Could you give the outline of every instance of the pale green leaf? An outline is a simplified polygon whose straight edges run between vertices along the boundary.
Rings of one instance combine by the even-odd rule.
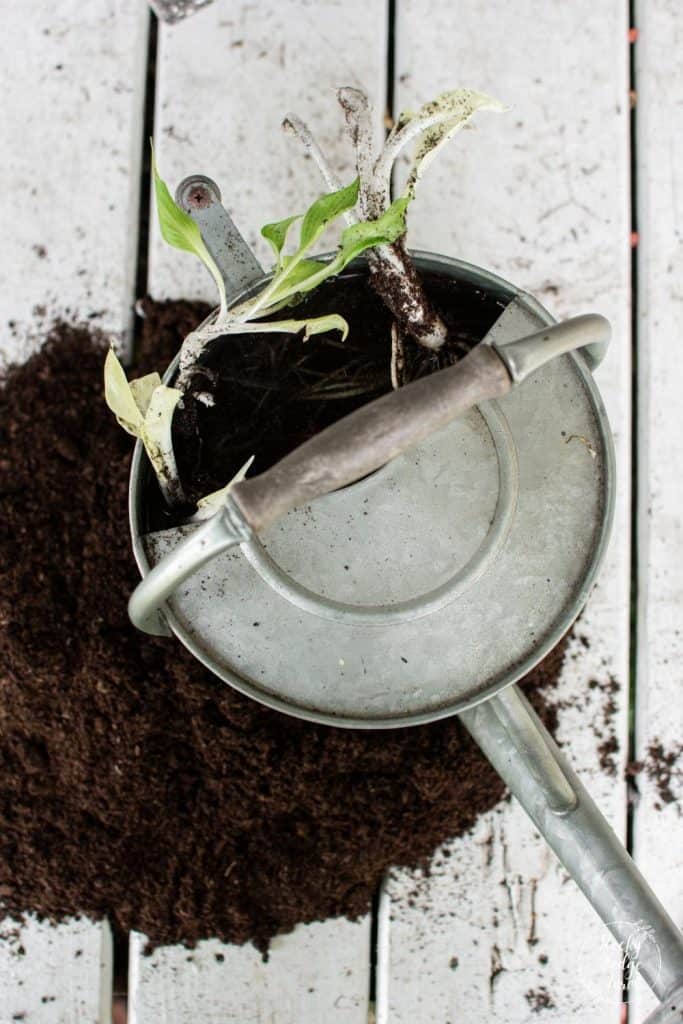
[[[198,501],[196,513],[190,518],[189,522],[199,522],[209,518],[222,508],[228,495],[236,483],[244,479],[254,460],[254,456],[251,456],[244,464],[231,480],[222,488],[205,496]]]
[[[252,322],[239,324],[234,333],[295,333],[304,332],[303,340],[306,341],[311,336],[334,330],[339,331],[342,335],[342,341],[347,337],[349,328],[345,319],[337,314],[330,314],[312,318]]]
[[[304,333],[303,340],[306,341],[312,336],[330,331],[339,331],[341,334],[341,340],[344,341],[348,335],[349,329],[347,321],[341,316],[337,314],[329,314],[320,317],[308,319],[304,321]]]
[[[141,440],[149,457],[164,495],[170,503],[183,499],[172,443],[172,421],[175,408],[182,395],[182,391],[162,385],[158,374],[154,373],[129,383],[115,352],[111,348],[106,357],[104,371],[105,399],[120,425],[129,433]]]
[[[233,334],[287,333],[295,333],[304,332],[304,341],[314,335],[333,330],[339,331],[342,335],[342,341],[346,338],[349,329],[346,320],[338,314],[330,314],[313,318],[291,319],[272,321],[227,322],[220,325],[209,325],[201,331],[201,340],[204,344],[217,337]]]
[[[195,221],[175,203],[166,184],[158,173],[153,145],[152,144],[151,164],[155,193],[158,218],[162,236],[167,243],[176,248],[193,253],[201,259],[213,277],[220,295],[221,313],[224,314],[226,307],[225,285],[221,273],[203,241],[199,228]]]
[[[359,222],[346,228],[341,236],[340,251],[333,263],[341,262],[341,269],[363,252],[372,247],[393,244],[406,232],[406,211],[408,204],[408,198],[403,196],[393,202],[377,220]]]
[[[161,379],[158,373],[154,372],[140,378],[132,380],[129,383],[136,404],[140,414],[144,417],[148,409],[152,395],[156,389],[161,385]]]
[[[105,401],[110,409],[115,415],[120,426],[130,434],[136,437],[140,436],[143,418],[124,370],[113,349],[109,348],[105,362],[104,377]]]
[[[323,195],[311,205],[304,217],[300,232],[299,250],[307,250],[322,233],[327,225],[337,219],[340,215],[354,207],[357,203],[359,190],[359,180],[357,177],[351,184],[335,192]]]
[[[274,307],[285,297],[290,297],[301,290],[300,286],[310,278],[318,274],[326,264],[318,260],[302,259],[288,273],[281,286],[275,289],[270,296],[267,307],[262,311],[260,315],[275,311]],[[286,270],[291,257],[284,257],[283,268]]]
[[[294,222],[300,219],[302,215],[294,215],[280,221],[267,224],[262,227],[261,234],[271,245],[275,253],[278,266],[283,265],[282,250],[285,244],[289,229]]]
[[[160,483],[165,491],[177,485],[178,473],[172,443],[172,424],[174,411],[182,395],[180,390],[160,385],[152,393],[140,432],[140,436]]]

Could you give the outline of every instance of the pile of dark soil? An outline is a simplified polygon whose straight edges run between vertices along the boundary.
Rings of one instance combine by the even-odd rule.
[[[138,635],[127,622],[126,601],[137,575],[129,548],[126,499],[130,442],[102,402],[103,343],[87,329],[60,324],[52,328],[41,352],[7,373],[0,391],[0,567],[0,903],[13,915],[30,910],[55,919],[78,913],[108,917],[117,930],[141,929],[156,945],[215,936],[238,943],[252,938],[260,945],[299,922],[366,912],[382,875],[389,865],[417,865],[447,838],[463,833],[504,794],[501,783],[456,719],[418,728],[375,733],[334,730],[282,716],[243,698],[202,668],[177,642]],[[164,367],[183,336],[204,314],[199,305],[147,305],[139,370]],[[555,683],[564,657],[561,646],[527,680],[526,690],[537,707],[543,708],[543,690]]]

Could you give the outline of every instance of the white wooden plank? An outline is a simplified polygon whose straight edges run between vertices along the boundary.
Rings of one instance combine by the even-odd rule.
[[[262,224],[304,210],[325,188],[312,161],[304,158],[300,144],[280,128],[286,113],[295,112],[306,120],[346,184],[355,174],[352,148],[342,133],[343,118],[335,97],[336,88],[348,84],[365,88],[382,111],[384,107],[386,64],[386,0],[329,0],[316,4],[295,0],[268,5],[219,1],[180,25],[160,28],[155,136],[159,169],[173,191],[180,179],[193,172],[205,173],[219,183],[224,205],[259,258],[269,265],[272,251],[259,234]],[[192,257],[179,255],[162,242],[155,219],[153,226],[150,261],[152,292],[156,298],[177,297],[215,299],[215,290],[204,268]],[[381,134],[381,119],[378,115],[377,130]]]
[[[509,6],[439,0],[426,7],[417,0],[403,0],[398,6],[396,75],[397,107],[414,107],[445,88],[466,84],[495,94],[513,108],[506,115],[480,114],[475,132],[463,133],[426,175],[411,215],[409,244],[458,256],[492,269],[532,292],[558,316],[598,310],[612,319],[615,341],[598,379],[616,437],[619,491],[614,532],[607,562],[578,629],[588,645],[575,641],[562,678],[561,697],[575,705],[562,712],[560,735],[575,766],[610,819],[622,833],[626,808],[623,782],[600,769],[593,724],[601,719],[607,693],[587,686],[592,678],[606,686],[613,675],[621,685],[613,725],[621,745],[617,768],[620,776],[626,748],[626,701],[628,685],[630,379],[627,44],[626,5],[617,0],[597,5],[587,0],[561,5],[525,0]],[[619,1018],[618,956],[605,930],[516,805],[503,805],[480,822],[473,835],[453,842],[448,859],[437,855],[430,878],[398,871],[388,879],[381,908],[378,1022],[507,1022],[615,1022]]]
[[[148,14],[140,0],[94,0],[85,5],[74,0],[57,0],[49,5],[40,0],[5,6],[0,37],[0,79],[3,91],[3,188],[0,194],[0,220],[12,242],[13,258],[3,262],[0,296],[0,322],[31,323],[34,306],[44,306],[48,312],[68,310],[77,315],[99,314],[94,322],[117,333],[130,324],[136,253],[140,148]]]
[[[362,0],[331,0],[317,4],[291,0],[274,5],[218,2],[178,26],[160,26],[155,135],[155,146],[160,169],[172,190],[186,174],[201,172],[213,177],[222,189],[224,204],[260,257],[268,261],[268,251],[258,233],[263,223],[304,209],[325,187],[295,140],[284,135],[279,125],[287,112],[294,111],[309,122],[344,181],[353,176],[353,154],[342,133],[343,121],[334,90],[344,84],[362,85],[378,107],[377,130],[380,135],[386,72],[386,5],[383,0],[368,5]],[[365,1024],[368,1015],[370,918],[353,925],[343,919],[303,928],[276,940],[267,965],[252,948],[203,943],[192,961],[184,948],[161,949],[151,960],[141,957],[139,940],[131,948],[130,1014],[137,1024],[165,1021],[260,1021],[278,1024],[337,1021],[341,1024]],[[156,297],[215,298],[212,285],[203,268],[189,256],[169,249],[160,239],[155,222],[150,249],[150,291]]]
[[[107,924],[97,925],[85,920],[72,920],[56,926],[30,917],[21,927],[7,917],[0,924],[0,1024],[19,1021],[31,1024],[108,1024],[111,1018],[112,990],[112,949],[110,929]]]
[[[292,934],[273,939],[267,963],[253,946],[229,947],[215,940],[202,941],[193,951],[178,947],[162,947],[149,956],[144,957],[145,936],[132,935],[129,998],[130,1024],[193,1024],[200,1019],[203,1024],[300,1024],[325,1021],[331,1024],[367,1024],[369,931],[364,921],[355,923],[344,920],[298,926]]]
[[[639,571],[636,756],[645,760],[650,743],[661,743],[666,751],[680,750],[683,728],[680,667],[683,656],[683,456],[680,439],[683,368],[677,354],[683,329],[683,141],[679,128],[683,114],[683,24],[680,5],[670,0],[650,0],[637,4],[636,85],[638,222],[640,238],[638,252],[638,349],[639,371],[638,464],[639,472],[638,531]],[[636,778],[641,801],[635,807],[634,831],[635,855],[646,876],[652,880],[674,919],[683,926],[683,819],[681,812],[683,758],[671,783],[679,803],[663,803],[655,783],[643,772]],[[634,1020],[639,1021],[656,1003],[642,984],[633,992]]]
[[[0,35],[0,83],[4,106],[2,125],[4,184],[0,198],[0,218],[11,241],[11,256],[1,261],[0,320],[16,325],[15,332],[3,330],[1,361],[19,360],[28,354],[34,307],[42,307],[42,315],[67,312],[77,317],[96,313],[95,322],[122,339],[130,326],[135,268],[139,171],[148,15],[139,0],[95,0],[85,5],[69,0],[46,4],[40,0],[30,0],[3,10],[3,29]],[[6,919],[0,926],[0,1019],[49,1024],[107,1024],[111,1014],[111,939],[108,925],[79,920],[55,926],[31,919],[23,926]]]

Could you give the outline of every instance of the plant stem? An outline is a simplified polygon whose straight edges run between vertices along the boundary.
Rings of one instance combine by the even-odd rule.
[[[416,270],[402,241],[389,246],[380,246],[368,253],[372,285],[398,321],[400,332],[408,334],[420,344],[430,349],[439,349],[447,339],[447,328],[427,298]],[[359,89],[348,87],[338,90],[337,94],[355,150],[358,174],[360,179],[360,206],[365,219],[376,219],[390,206],[390,171],[385,182],[377,173],[377,168],[384,157],[386,146],[377,161],[373,161],[373,138],[371,113],[367,95]]]
[[[309,128],[303,120],[294,114],[287,114],[282,123],[282,127],[297,138],[314,161],[320,171],[324,181],[330,192],[338,192],[342,187],[342,182],[327,160]],[[350,225],[357,223],[358,219],[352,210],[346,210],[343,215],[346,223]]]

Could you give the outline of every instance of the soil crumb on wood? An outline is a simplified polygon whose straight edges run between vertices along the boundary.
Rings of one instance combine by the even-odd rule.
[[[599,767],[609,776],[616,778],[618,773],[620,746],[617,734],[618,714],[619,709],[616,698],[621,689],[621,685],[613,675],[609,674],[603,679],[593,678],[589,679],[585,693],[568,699],[559,699],[554,703],[557,711],[573,708],[577,708],[585,712],[587,725],[598,742],[597,749]],[[575,630],[573,634],[576,640],[586,649],[590,647],[589,640]]]
[[[620,750],[616,729],[616,718],[618,711],[616,696],[621,688],[619,683],[613,676],[609,676],[606,681],[589,680],[589,688],[599,690],[604,696],[601,712],[601,723],[593,721],[591,725],[594,735],[601,741],[598,746],[599,764],[605,773],[616,778],[618,766],[617,756]]]
[[[526,1000],[533,1013],[539,1013],[547,1009],[552,1009],[556,1006],[550,994],[545,987],[542,986],[535,990],[529,990],[525,995]]]
[[[138,634],[128,623],[125,604],[138,576],[130,550],[126,503],[131,443],[103,402],[101,377],[106,344],[92,329],[60,323],[51,329],[40,353],[8,371],[0,388],[0,489],[4,511],[0,523],[0,621],[0,909],[15,916],[29,910],[55,920],[76,914],[107,918],[121,935],[138,928],[156,945],[217,937],[238,944],[250,939],[265,950],[271,937],[301,922],[367,913],[379,882],[390,865],[421,865],[446,839],[463,833],[503,796],[503,785],[456,719],[416,728],[377,732],[345,731],[297,721],[245,699],[204,669],[178,642]],[[206,311],[196,303],[146,304],[138,373],[163,368]],[[527,678],[525,690],[540,711],[560,671],[565,651],[562,644]]]
[[[683,780],[683,769],[679,763],[683,750],[683,742],[667,750],[659,739],[655,738],[648,744],[646,759],[630,762],[626,768],[626,776],[632,779],[643,772],[655,786],[658,795],[658,799],[655,804],[655,809],[660,810],[666,805],[676,804],[680,813],[681,784]]]

